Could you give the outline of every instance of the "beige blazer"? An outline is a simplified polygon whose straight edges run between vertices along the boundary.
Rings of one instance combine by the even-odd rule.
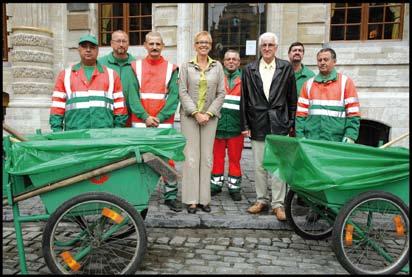
[[[191,116],[196,109],[196,105],[198,100],[200,75],[200,68],[192,61],[184,63],[180,68],[179,73],[179,96],[181,104],[180,113],[183,113],[187,116]],[[207,90],[205,103],[202,112],[210,112],[215,116],[220,117],[220,111],[224,101],[225,96],[224,75],[223,67],[219,61],[214,60],[205,71],[207,82]]]

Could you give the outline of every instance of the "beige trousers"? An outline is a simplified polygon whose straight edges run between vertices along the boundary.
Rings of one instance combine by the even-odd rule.
[[[180,114],[181,126],[181,130],[183,134],[187,139],[185,149],[184,148],[185,161],[183,166],[182,187],[182,203],[188,204],[201,204],[206,205],[210,203],[211,199],[210,185],[211,173],[213,162],[213,147],[218,120],[216,117],[211,118],[205,126],[200,126],[193,117],[188,117],[182,113]]]
[[[283,206],[285,196],[286,192],[286,184],[282,182],[279,178],[268,172],[262,167],[264,155],[264,141],[251,140],[252,145],[252,149],[254,161],[255,175],[255,183],[257,198],[257,202],[261,202],[267,204],[270,200],[267,188],[269,182],[272,192],[272,200],[271,204],[272,208]]]

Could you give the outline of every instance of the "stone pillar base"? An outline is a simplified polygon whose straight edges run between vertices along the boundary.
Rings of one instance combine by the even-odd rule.
[[[48,120],[54,83],[53,62],[53,42],[52,33],[46,29],[22,26],[12,28],[11,43],[13,49],[11,52],[13,82],[12,83],[12,92],[9,105],[7,109],[5,119],[8,124],[23,133],[27,134],[34,133],[36,129],[40,128],[45,131],[49,131]]]

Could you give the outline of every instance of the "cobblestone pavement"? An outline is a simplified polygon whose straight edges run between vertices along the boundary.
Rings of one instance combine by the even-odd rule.
[[[141,268],[135,274],[281,274],[347,274],[336,259],[329,241],[308,241],[304,240],[290,231],[278,230],[221,229],[185,228],[157,228],[147,227],[148,245]],[[23,235],[29,274],[51,274],[45,263],[41,251],[42,223],[24,223],[23,230]],[[11,223],[5,223],[3,227],[3,274],[19,274],[18,259],[14,229]]]

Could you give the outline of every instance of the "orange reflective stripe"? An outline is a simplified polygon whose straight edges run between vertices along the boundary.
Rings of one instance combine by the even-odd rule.
[[[72,256],[69,251],[64,251],[66,252],[62,252],[60,255],[63,260],[73,271],[77,271],[79,270],[81,266]]]
[[[347,224],[346,226],[345,239],[345,245],[350,246],[352,245],[353,237],[353,231],[354,229],[352,225],[351,224]]]
[[[111,219],[118,224],[120,224],[123,220],[124,219],[121,215],[114,211],[106,207],[102,209],[102,215],[107,217]]]
[[[395,229],[398,236],[404,236],[405,232],[403,222],[402,224],[401,216],[399,215],[395,215],[397,216],[394,216],[393,220],[395,225]]]

